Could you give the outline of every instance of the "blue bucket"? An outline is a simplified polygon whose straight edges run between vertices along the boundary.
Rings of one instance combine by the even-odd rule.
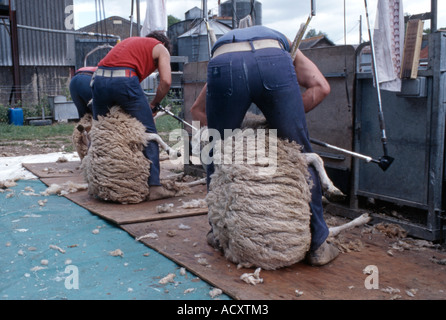
[[[23,110],[20,108],[9,108],[8,111],[8,116],[9,122],[7,123],[19,126],[22,126],[24,122]]]

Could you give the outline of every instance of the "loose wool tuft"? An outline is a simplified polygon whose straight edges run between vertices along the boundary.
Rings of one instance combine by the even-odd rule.
[[[81,166],[85,179],[88,184],[89,195],[95,196],[103,200],[121,203],[139,203],[145,200],[149,194],[148,179],[150,175],[150,168],[151,162],[144,155],[142,151],[149,141],[145,126],[141,122],[124,112],[118,107],[113,107],[106,117],[99,116],[97,121],[93,121],[92,129],[89,133],[91,144]]]
[[[259,174],[265,167],[265,163],[216,164],[206,199],[208,206],[208,216],[213,229],[214,238],[218,241],[227,259],[244,267],[259,267],[266,270],[272,270],[291,265],[303,260],[310,246],[311,239],[310,226],[311,213],[309,204],[311,197],[307,164],[301,153],[301,147],[293,142],[277,139],[277,168],[270,174]],[[234,141],[253,141],[253,129],[245,129],[234,136]],[[256,144],[245,142],[243,151],[245,155],[252,151]],[[266,142],[267,156],[270,144]],[[255,126],[252,122],[248,126]]]

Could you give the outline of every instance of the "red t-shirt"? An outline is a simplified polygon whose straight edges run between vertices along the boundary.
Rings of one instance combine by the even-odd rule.
[[[153,38],[141,37],[130,37],[117,44],[99,63],[98,66],[113,67],[126,67],[134,69],[138,75],[140,82],[146,78],[157,69],[155,62],[152,55],[153,48],[161,42]]]

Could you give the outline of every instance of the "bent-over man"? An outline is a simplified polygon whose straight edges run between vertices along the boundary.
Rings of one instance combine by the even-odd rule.
[[[106,115],[113,106],[120,106],[123,110],[137,119],[146,127],[147,132],[157,133],[152,111],[163,99],[170,90],[171,82],[170,47],[170,41],[162,32],[156,31],[144,37],[130,37],[117,44],[100,62],[94,76],[92,87],[93,97],[93,117],[97,120],[98,115]],[[156,141],[150,141],[143,151],[144,155],[151,161],[150,175],[148,183],[150,187],[150,199],[162,198],[173,195],[161,186],[160,179],[159,147]],[[158,69],[160,80],[155,96],[150,104],[139,83]]]
[[[299,51],[293,61],[290,54],[291,43],[282,33],[263,26],[255,26],[247,28],[232,30],[220,38],[215,44],[212,50],[212,58],[208,65],[207,83],[191,109],[193,118],[209,128],[218,130],[223,138],[225,129],[233,130],[239,128],[251,104],[255,103],[265,116],[271,129],[277,129],[278,137],[294,141],[303,147],[305,153],[313,152],[309,139],[305,114],[317,106],[330,92],[330,86],[317,67]],[[312,213],[310,226],[312,234],[311,248],[308,257],[308,262],[313,265],[323,265],[334,259],[339,253],[337,248],[326,242],[329,232],[323,217],[322,191],[318,175],[315,169],[311,165],[309,169],[313,185],[311,190],[312,198],[310,205]],[[208,182],[214,170],[213,163],[207,167]],[[208,242],[213,245],[212,229],[208,236]],[[307,89],[302,95],[300,86]]]

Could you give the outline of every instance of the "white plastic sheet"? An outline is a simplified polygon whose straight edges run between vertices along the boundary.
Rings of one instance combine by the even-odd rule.
[[[378,72],[378,76],[381,89],[398,92],[401,91],[401,81],[400,77],[404,46],[404,38],[405,31],[403,7],[402,0],[379,0],[378,5],[373,38],[374,40],[376,55],[376,61]]]
[[[29,171],[22,166],[23,163],[39,163],[56,162],[59,158],[64,157],[69,161],[79,161],[80,159],[77,153],[65,153],[60,152],[54,153],[35,155],[31,155],[12,157],[0,157],[0,181],[5,180],[14,180],[21,179],[25,180],[32,179],[36,179],[37,177]]]
[[[153,31],[160,31],[167,32],[168,27],[167,16],[166,0],[147,0],[147,7],[145,20],[141,32],[141,36],[144,37],[148,34]]]

